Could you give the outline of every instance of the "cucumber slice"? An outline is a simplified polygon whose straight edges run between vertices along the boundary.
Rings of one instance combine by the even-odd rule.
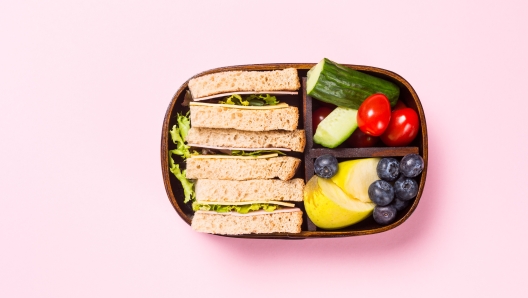
[[[320,123],[313,138],[314,142],[328,148],[335,148],[344,142],[355,130],[358,127],[357,122],[357,110],[343,107],[337,107]]]
[[[307,93],[310,94],[314,88],[316,84],[323,69],[323,68],[325,61],[323,58],[323,60],[310,69],[307,74]]]

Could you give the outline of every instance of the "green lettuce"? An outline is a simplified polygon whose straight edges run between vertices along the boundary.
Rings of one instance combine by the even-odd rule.
[[[254,95],[250,95],[246,100],[252,105],[256,106],[263,105],[276,105],[280,102],[275,98],[277,97],[267,94],[252,94]]]
[[[244,99],[241,95],[233,94],[225,99],[224,101],[219,101],[219,103],[224,104],[238,105],[249,106],[256,106],[275,105],[279,103],[275,96],[267,94],[253,94],[248,96]]]
[[[171,137],[174,144],[176,144],[176,149],[172,150],[173,153],[180,156],[185,159],[191,156],[190,150],[190,146],[186,145],[185,142],[186,137],[190,128],[190,120],[187,113],[185,116],[180,114],[177,115],[177,121],[178,125],[174,125],[170,132]]]
[[[276,153],[280,155],[285,155],[285,153],[277,150],[266,150],[248,151],[236,150],[232,150],[231,153],[231,155],[238,156],[255,156],[255,157],[267,154]]]
[[[174,155],[176,150],[172,150],[170,151],[169,152],[169,161],[170,165],[169,169],[176,177],[180,182],[182,185],[184,193],[184,203],[186,203],[190,201],[194,201],[196,199],[196,195],[194,189],[194,183],[192,182],[186,178],[186,170],[181,171],[178,164],[175,163],[172,157],[172,153]]]
[[[185,116],[180,114],[177,115],[177,121],[180,132],[181,137],[185,142],[189,129],[190,131],[190,124],[189,111]]]
[[[273,211],[281,207],[278,205],[266,203],[258,203],[242,205],[229,205],[209,204],[205,204],[194,202],[192,206],[194,211],[202,210],[203,211],[215,211],[221,213],[229,212],[234,211],[242,214],[246,214],[251,211],[255,211],[262,210],[269,212]]]
[[[184,193],[184,203],[195,200],[196,195],[194,189],[194,183],[186,178],[186,170],[181,171],[178,164],[175,163],[172,157],[173,154],[180,156],[185,159],[191,156],[190,147],[184,143],[190,127],[190,120],[187,113],[186,115],[178,114],[177,117],[177,125],[174,125],[170,132],[171,137],[174,144],[176,144],[176,149],[170,150],[169,153],[169,169],[171,173],[173,173],[182,185]]]
[[[249,104],[250,103],[246,100],[243,100],[241,96],[237,94],[233,94],[224,101],[219,101],[220,104],[224,104],[239,105],[248,106]]]

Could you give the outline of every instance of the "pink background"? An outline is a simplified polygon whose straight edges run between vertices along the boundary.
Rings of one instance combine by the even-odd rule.
[[[337,1],[325,4],[320,1],[264,1],[260,4],[247,4],[241,1],[206,2],[146,1],[1,1],[0,14],[0,297],[190,297],[196,296],[243,297],[296,296],[311,297],[524,297],[528,264],[526,235],[528,226],[527,137],[528,6],[525,1],[437,1],[437,5],[419,1]],[[317,62],[324,57],[343,63],[375,66],[391,70],[409,80],[422,100],[429,130],[429,171],[421,203],[408,221],[395,230],[377,235],[339,239],[290,241],[229,239],[194,232],[174,212],[163,187],[160,163],[160,135],[165,110],[177,88],[193,74],[216,67],[243,64],[287,62]]]

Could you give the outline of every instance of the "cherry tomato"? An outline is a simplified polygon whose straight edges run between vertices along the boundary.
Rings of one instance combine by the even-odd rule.
[[[313,132],[314,134],[318,126],[324,118],[325,119],[333,110],[333,109],[326,107],[322,107],[317,109],[312,113],[312,120]]]
[[[391,117],[390,122],[385,132],[380,137],[383,142],[384,143],[389,146],[405,146],[412,142],[418,134],[419,130],[419,118],[417,114],[413,109],[409,108],[404,108],[397,110],[393,111]]]
[[[396,110],[408,107],[400,100],[398,100],[394,107],[392,109],[393,111]]]
[[[379,141],[379,137],[372,136],[364,133],[364,132],[359,129],[356,129],[350,137],[346,141],[349,146],[355,148],[371,147],[375,146],[378,142]]]
[[[370,96],[361,104],[358,110],[357,117],[358,127],[366,134],[374,136],[381,136],[389,124],[391,117],[391,111],[390,102],[384,94],[377,93]]]

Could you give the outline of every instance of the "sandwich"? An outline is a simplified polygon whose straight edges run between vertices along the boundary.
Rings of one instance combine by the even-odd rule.
[[[291,202],[299,202],[303,200],[304,179],[296,178],[288,181],[276,180],[264,180],[258,179],[242,181],[200,179],[196,180],[196,195],[197,199],[193,204],[194,215],[191,225],[194,230],[207,233],[236,235],[240,234],[263,233],[300,233],[303,212]]]
[[[278,101],[275,95],[296,94],[300,86],[296,69],[286,69],[274,71],[240,71],[211,74],[190,80],[188,86],[192,99],[189,103],[189,115],[179,115],[171,133],[176,149],[170,151],[170,169],[182,184],[185,198],[184,202],[192,202],[192,207],[195,212],[191,225],[196,231],[208,233],[234,235],[256,233],[298,233],[301,229],[303,212],[294,204],[303,200],[304,179],[294,178],[301,161],[289,152],[303,152],[305,144],[304,130],[298,128],[299,108]],[[172,153],[181,156],[185,161],[186,168],[182,171],[172,158]]]

